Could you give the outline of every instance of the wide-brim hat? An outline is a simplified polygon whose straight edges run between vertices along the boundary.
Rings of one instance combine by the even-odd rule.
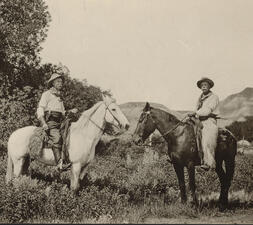
[[[61,78],[64,82],[64,77],[62,75],[55,73],[53,73],[47,83],[49,84],[47,85],[51,85],[54,80],[58,78]]]
[[[202,82],[206,82],[209,83],[211,89],[214,85],[214,83],[210,78],[205,77],[201,78],[198,82],[197,80],[197,85],[200,89],[202,87],[200,86]]]

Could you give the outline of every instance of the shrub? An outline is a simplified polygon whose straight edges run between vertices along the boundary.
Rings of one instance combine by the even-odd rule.
[[[157,153],[159,157],[154,157],[155,147],[148,150],[119,139],[108,143],[104,143],[107,147],[96,155],[95,159],[88,169],[88,174],[81,183],[82,185],[79,193],[76,197],[69,189],[69,172],[63,173],[60,176],[53,172],[54,169],[32,161],[31,167],[32,179],[28,177],[23,177],[15,180],[9,185],[5,185],[4,180],[6,165],[6,157],[0,160],[0,204],[1,222],[11,223],[26,222],[67,222],[71,223],[86,222],[99,222],[103,221],[108,222],[141,222],[146,216],[163,217],[173,217],[184,216],[190,218],[202,215],[211,215],[217,211],[211,204],[207,204],[201,211],[197,210],[189,205],[182,205],[180,202],[179,190],[177,178],[172,165],[167,162],[167,156],[162,151]],[[231,201],[242,201],[245,207],[252,204],[252,197],[253,177],[252,156],[246,155],[237,155],[235,173],[230,190],[230,197]],[[218,198],[220,185],[216,173],[197,170],[196,176],[197,192],[200,195],[207,195],[211,198],[205,200],[210,202]],[[185,176],[187,183],[189,176]]]

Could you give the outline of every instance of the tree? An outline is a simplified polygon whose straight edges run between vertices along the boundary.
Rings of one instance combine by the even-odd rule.
[[[249,141],[253,141],[253,116],[248,116],[247,118],[246,116],[246,121],[240,122],[236,121],[234,122],[230,125],[226,127],[228,129],[235,135],[238,140],[245,139]]]
[[[44,0],[16,0],[12,1],[6,0],[1,0],[0,3],[0,68],[1,78],[0,76],[1,93],[5,95],[11,94],[13,86],[21,87],[29,84],[31,86],[36,82],[33,82],[34,72],[36,77],[36,70],[39,66],[40,58],[38,54],[41,49],[41,44],[45,39],[50,19],[50,15]]]
[[[38,121],[36,117],[36,111],[39,100],[43,91],[47,90],[47,81],[54,72],[62,74],[65,78],[64,91],[63,89],[66,110],[77,106],[80,113],[94,105],[97,101],[102,100],[101,89],[97,87],[88,84],[86,80],[80,81],[76,79],[71,79],[69,69],[62,64],[56,65],[49,63],[42,65],[39,55],[41,48],[41,44],[45,39],[50,20],[50,16],[44,0],[0,0],[0,146],[6,147],[7,141],[11,133],[18,128],[29,125],[35,125]],[[110,90],[105,92],[110,95]]]

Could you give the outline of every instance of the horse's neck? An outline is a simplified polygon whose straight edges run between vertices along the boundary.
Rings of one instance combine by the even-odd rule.
[[[173,147],[177,146],[178,138],[178,136],[180,136],[184,130],[185,129],[181,126],[176,126],[181,122],[177,119],[173,117],[174,118],[170,118],[170,114],[169,114],[165,112],[160,113],[162,114],[159,113],[154,119],[156,123],[157,130],[159,131],[161,135],[164,135],[164,138],[168,144],[168,146],[167,144],[169,154],[176,149]]]
[[[97,109],[89,118],[86,125],[85,125],[82,123],[86,123],[81,120],[76,122],[76,124],[74,125],[77,129],[76,128],[76,132],[81,132],[85,133],[86,136],[87,134],[87,129],[89,132],[89,134],[94,134],[95,136],[100,133],[101,134],[102,134],[105,127],[105,110],[103,106],[99,106]]]
[[[105,126],[105,110],[102,105],[101,107],[99,107],[96,111],[91,117],[89,122],[93,124],[94,126],[95,124],[96,129],[97,127],[99,131],[104,130]]]
[[[155,112],[155,116],[154,119],[156,123],[157,129],[162,135],[164,134],[175,127],[180,121],[178,120],[173,116],[166,112],[160,111],[162,110],[158,110]],[[173,130],[172,132],[165,136],[174,136],[175,132]]]

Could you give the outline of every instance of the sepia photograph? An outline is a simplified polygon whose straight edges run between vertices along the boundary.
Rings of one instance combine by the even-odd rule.
[[[0,223],[11,224],[57,224],[209,224],[253,224],[253,218],[253,0],[31,0],[0,0]]]

